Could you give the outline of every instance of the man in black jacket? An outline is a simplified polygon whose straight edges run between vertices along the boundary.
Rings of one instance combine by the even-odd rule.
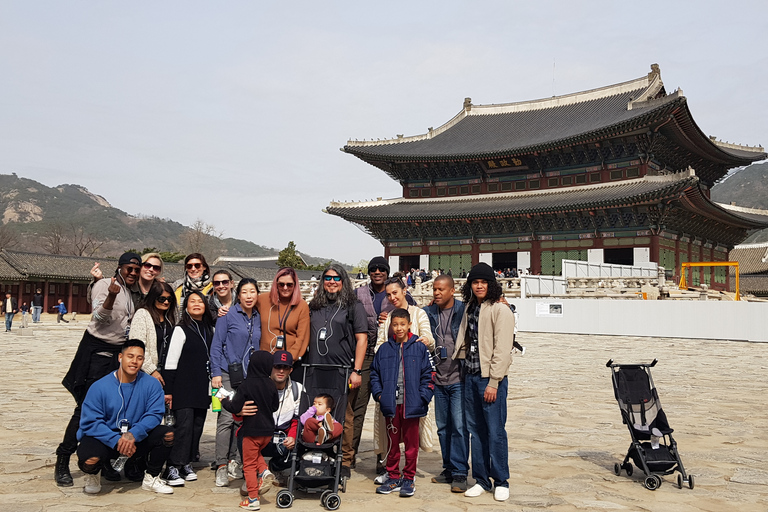
[[[11,292],[6,292],[4,300],[2,304],[2,312],[5,316],[5,320],[6,332],[10,332],[13,318],[18,311],[18,307],[16,299],[11,296]]]

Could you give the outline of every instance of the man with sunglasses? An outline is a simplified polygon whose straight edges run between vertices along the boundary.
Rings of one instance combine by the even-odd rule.
[[[91,384],[118,368],[118,355],[127,337],[131,320],[136,308],[132,291],[136,285],[142,265],[141,258],[137,253],[125,252],[119,259],[114,277],[101,279],[94,284],[91,297],[93,309],[93,313],[70,367],[62,382],[63,386],[72,394],[76,402],[76,407],[65,431],[63,440],[56,450],[55,480],[58,486],[72,486],[73,482],[69,467],[70,456],[78,449],[77,435],[81,413],[81,405]],[[103,473],[106,479],[119,480],[120,476],[109,468]]]

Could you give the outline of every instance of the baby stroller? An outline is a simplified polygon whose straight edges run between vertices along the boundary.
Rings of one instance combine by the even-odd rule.
[[[322,445],[302,441],[303,425],[299,424],[295,447],[290,456],[291,462],[290,475],[287,482],[287,487],[276,494],[276,503],[279,508],[289,508],[293,503],[295,490],[300,490],[311,494],[321,492],[321,504],[328,510],[336,510],[340,507],[341,499],[338,491],[346,492],[346,478],[340,478],[342,462],[342,436]],[[335,365],[302,365],[304,370],[303,383],[307,393],[301,399],[300,410],[305,412],[312,403],[313,397],[325,392],[334,398],[333,418],[343,426],[346,412],[348,383],[351,368]]]
[[[650,490],[657,490],[662,484],[661,475],[667,475],[679,471],[677,478],[678,487],[682,489],[685,481],[690,489],[694,488],[694,475],[687,475],[672,435],[673,430],[669,425],[652,379],[650,369],[658,363],[655,358],[650,364],[618,364],[610,360],[606,364],[612,371],[612,380],[615,397],[620,407],[623,423],[627,425],[632,441],[624,461],[614,465],[614,473],[618,476],[623,468],[630,477],[633,473],[633,467],[629,460],[645,473],[644,486]]]

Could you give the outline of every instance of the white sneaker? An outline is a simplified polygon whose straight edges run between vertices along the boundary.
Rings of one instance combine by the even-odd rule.
[[[225,487],[229,486],[229,479],[228,470],[227,466],[221,465],[223,466],[218,467],[215,474],[215,485],[218,487]]]
[[[384,473],[374,478],[374,483],[377,485],[383,485],[388,479],[388,473]]]
[[[476,484],[470,488],[466,491],[465,490],[464,495],[467,497],[476,497],[480,496],[486,492],[486,491],[480,484]]]
[[[227,471],[229,479],[243,479],[242,464],[234,460],[230,460],[227,465]]]
[[[505,501],[509,499],[509,487],[502,487],[496,486],[494,492],[494,499],[497,501]]]
[[[173,494],[173,489],[162,481],[159,476],[154,477],[149,474],[145,472],[144,477],[142,484],[142,490],[153,491],[156,493],[165,494]]]
[[[98,474],[93,475],[91,474],[85,474],[84,476],[85,478],[84,493],[89,494],[98,494],[101,490],[100,475]]]
[[[261,482],[259,490],[259,495],[267,494],[272,487],[275,479],[275,475],[271,471],[267,469],[262,473],[261,478]]]

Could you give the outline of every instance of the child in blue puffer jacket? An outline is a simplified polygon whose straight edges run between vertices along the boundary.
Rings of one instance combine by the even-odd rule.
[[[434,371],[427,348],[423,343],[417,341],[418,337],[410,332],[411,323],[408,311],[404,309],[397,309],[390,313],[393,336],[379,348],[371,365],[370,383],[372,396],[380,404],[381,412],[385,418],[389,447],[386,459],[388,478],[375,492],[385,494],[400,490],[400,497],[409,497],[415,493],[414,479],[416,471],[419,445],[419,418],[427,415],[429,403],[432,399],[434,392],[433,375]],[[405,463],[402,474],[399,469],[401,441],[405,444]]]

